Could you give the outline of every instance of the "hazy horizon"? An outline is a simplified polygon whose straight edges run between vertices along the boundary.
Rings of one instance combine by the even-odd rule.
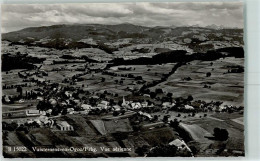
[[[85,25],[90,24],[96,24],[113,25],[125,23],[136,25],[151,27],[160,26],[164,27],[177,26],[192,26],[197,25],[201,27],[209,26],[211,25],[222,26],[226,28],[243,28],[244,24],[243,17],[243,2],[164,2],[156,3],[140,2],[137,3],[96,3],[74,4],[52,4],[45,5],[41,4],[5,4],[1,6],[2,17],[1,32],[4,33],[15,31],[30,27],[50,26],[55,25],[66,24],[70,25],[77,24]]]

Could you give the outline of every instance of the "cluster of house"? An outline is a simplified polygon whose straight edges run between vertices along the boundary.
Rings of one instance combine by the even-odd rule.
[[[153,107],[154,105],[153,104],[149,105],[148,106],[148,102],[146,101],[140,103],[140,102],[129,101],[125,101],[125,99],[123,96],[123,102],[121,106],[126,108],[129,109],[137,109],[149,107]]]
[[[46,111],[34,110],[33,110],[29,109],[31,110],[27,110],[15,111],[3,112],[2,115],[3,117],[16,118],[24,117],[37,116],[46,115],[47,112]]]
[[[19,127],[22,123],[23,124],[31,125],[35,123],[37,124],[41,127],[47,127],[45,126],[52,128],[57,127],[58,130],[65,131],[72,131],[74,130],[73,126],[72,126],[66,121],[56,121],[44,115],[44,113],[42,113],[39,117],[32,119],[28,119],[24,122],[23,122],[18,121],[17,123]],[[33,117],[34,116],[38,113],[36,113],[37,110],[33,110],[35,111],[35,113],[33,113]]]
[[[51,119],[46,116],[42,115],[34,119],[29,119],[25,122],[28,124],[32,124],[31,123],[35,122],[40,126],[50,126],[48,127],[53,128],[54,124],[54,120]]]
[[[163,102],[162,105],[162,109],[169,109],[175,107],[176,107],[177,112],[179,110],[193,111],[197,109],[214,111],[215,112],[224,112],[231,109],[238,111],[243,111],[243,107],[241,106],[226,105],[221,103],[220,104],[216,102],[213,102],[207,103],[203,101],[194,101],[189,104],[181,105],[177,107],[175,105],[177,104],[173,102]]]
[[[87,114],[92,110],[98,109],[100,110],[104,109],[106,110],[110,108],[114,111],[119,111],[123,108],[128,109],[139,109],[149,107],[153,107],[153,104],[148,106],[148,102],[145,101],[140,103],[141,102],[126,101],[123,97],[123,102],[120,107],[120,105],[115,105],[111,106],[108,101],[103,100],[95,106],[90,106],[92,105],[86,104],[84,103],[80,105],[80,106],[83,111],[75,111],[74,108],[67,108],[67,112],[70,114]]]

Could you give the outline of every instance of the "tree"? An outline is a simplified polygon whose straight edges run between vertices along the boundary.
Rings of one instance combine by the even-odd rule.
[[[153,100],[155,98],[157,94],[154,92],[150,92],[150,96]]]
[[[17,92],[21,93],[20,94],[21,97],[22,95],[22,91],[23,91],[22,87],[18,86],[17,88]]]
[[[122,110],[121,111],[121,115],[124,115],[126,111],[124,109]]]
[[[118,105],[122,105],[123,101],[121,100],[119,100],[118,103]]]
[[[119,112],[118,111],[114,111],[113,114],[113,116],[118,116],[119,114]]]
[[[206,74],[206,77],[210,77],[211,75],[210,71],[209,73],[208,71]]]
[[[158,120],[158,115],[154,115],[153,120],[156,121]]]
[[[179,121],[175,118],[173,122],[171,119],[170,124],[170,126],[174,128],[177,128],[179,125]]]
[[[163,122],[166,122],[167,124],[169,117],[168,116],[164,116],[163,118]]]
[[[193,154],[195,155],[200,151],[194,146],[190,146],[190,148]]]
[[[214,134],[213,134],[216,140],[224,141],[228,139],[229,135],[228,131],[226,129],[214,128],[213,132],[214,130]]]
[[[101,82],[104,82],[105,80],[106,79],[102,77]]]
[[[109,102],[110,107],[111,106],[115,105],[114,99],[110,99]]]
[[[59,113],[59,109],[57,108],[55,108],[53,109],[51,114],[54,116],[57,116]]]
[[[167,95],[167,97],[170,97],[171,98],[173,94],[169,92]]]
[[[192,101],[193,99],[193,98],[190,94],[187,98],[187,101]]]
[[[143,79],[142,76],[138,76],[134,79],[137,80],[142,80]]]
[[[61,114],[64,115],[68,114],[67,113],[67,109],[63,109]]]
[[[161,88],[157,88],[155,91],[155,93],[159,94],[157,93],[163,93],[163,90]]]
[[[51,108],[53,106],[48,102],[40,101],[37,105],[37,109],[43,111],[45,111]]]
[[[14,131],[18,126],[19,125],[15,122],[11,122],[13,123],[9,124],[8,129],[10,131]]]
[[[139,156],[143,156],[150,151],[148,150],[150,149],[148,145],[143,145],[142,147],[138,147],[135,151],[135,154],[136,152]]]

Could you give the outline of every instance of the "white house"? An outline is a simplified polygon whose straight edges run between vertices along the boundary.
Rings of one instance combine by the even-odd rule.
[[[10,100],[8,96],[6,96],[4,97],[5,101],[6,102],[10,102]]]
[[[177,150],[178,152],[183,154],[188,153],[192,154],[192,151],[191,150],[184,141],[179,139],[176,139],[174,140],[168,144],[171,145],[175,145],[178,149]]]
[[[132,104],[131,102],[132,109],[140,109],[142,107],[141,103],[137,102],[138,103],[133,102]]]
[[[122,108],[118,105],[114,105],[116,106],[113,106],[113,110],[116,111],[120,111],[121,109]]]
[[[146,101],[141,103],[142,107],[148,107],[148,102]]]
[[[65,95],[68,97],[72,97],[72,95],[69,91],[65,91]]]
[[[45,111],[35,110],[26,110],[26,116],[33,116],[46,115],[46,112]]]
[[[175,103],[168,102],[164,102],[162,105],[162,107],[163,109],[170,108],[176,105],[175,104]]]
[[[109,105],[109,102],[107,101],[101,101],[101,104],[103,104],[107,106]]]
[[[82,109],[87,110],[91,110],[92,108],[92,106],[87,104],[82,104],[81,107]]]
[[[43,97],[39,97],[38,95],[37,100],[42,101],[44,100]]]
[[[71,127],[71,125],[66,122],[68,121],[61,121],[57,122],[57,124],[58,128],[62,131],[73,131],[74,129],[72,125]]]
[[[194,107],[193,107],[189,105],[185,105],[184,108],[187,110],[194,110]]]
[[[100,109],[107,109],[108,107],[109,102],[105,101],[101,101],[101,103],[96,106]]]

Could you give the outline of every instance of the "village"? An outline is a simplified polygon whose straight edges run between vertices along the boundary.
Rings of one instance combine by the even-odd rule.
[[[75,115],[94,118],[89,121],[101,135],[107,135],[109,128],[106,127],[104,121],[127,121],[126,126],[132,126],[127,132],[150,130],[167,126],[178,128],[177,126],[183,122],[199,119],[203,120],[205,118],[215,120],[221,120],[212,116],[218,113],[238,113],[243,116],[243,106],[223,105],[221,101],[213,102],[207,102],[199,100],[194,100],[191,95],[186,98],[173,98],[172,93],[168,93],[158,90],[157,91],[159,97],[156,97],[156,101],[147,93],[138,95],[138,99],[132,100],[125,99],[131,96],[117,96],[116,100],[112,99],[115,94],[105,91],[101,93],[94,94],[72,86],[62,86],[57,83],[53,83],[42,81],[36,81],[32,78],[28,83],[32,82],[45,87],[36,89],[29,91],[23,91],[23,87],[27,87],[29,85],[17,85],[13,87],[4,86],[4,89],[9,88],[15,88],[18,95],[14,97],[4,95],[1,101],[5,104],[14,104],[18,103],[22,104],[34,100],[36,107],[29,105],[30,109],[9,111],[3,112],[3,129],[10,131],[16,130],[23,131],[27,134],[34,128],[48,128],[52,131],[70,131],[79,130],[74,126],[67,122],[64,116],[71,115]],[[183,139],[182,136],[178,136],[168,144],[173,145],[179,148],[178,152],[180,156],[192,156],[193,152]],[[26,78],[36,74],[37,76],[42,75],[47,76],[46,72],[38,70],[33,74],[30,74],[27,71],[25,76],[20,72],[18,73],[20,78]],[[112,132],[126,132],[124,129]],[[151,151],[156,147],[153,147],[149,150]],[[65,83],[74,84],[68,81]],[[38,137],[32,137],[32,139],[36,139]],[[241,152],[234,152],[239,154]],[[211,133],[209,136],[213,136]]]
[[[244,111],[243,92],[244,52],[238,39],[240,33],[232,35],[225,31],[223,35],[215,34],[213,30],[197,28],[181,28],[182,32],[177,37],[153,38],[131,38],[110,40],[100,43],[100,36],[94,34],[93,38],[86,38],[76,41],[61,39],[66,43],[58,48],[48,46],[52,39],[43,38],[31,43],[35,39],[30,38],[30,44],[23,40],[14,41],[8,40],[2,41],[2,59],[4,63],[2,67],[2,118],[4,155],[8,157],[20,156],[25,157],[111,157],[115,156],[130,157],[181,156],[187,157],[216,156],[244,156],[244,128],[243,117]],[[34,151],[32,147],[56,149],[69,149],[73,147],[92,147],[96,151],[76,152],[71,151],[52,153]],[[24,146],[28,151],[17,151],[13,153],[7,148],[15,145]],[[103,149],[117,149],[114,151],[104,151]],[[231,38],[220,39],[224,35]]]

